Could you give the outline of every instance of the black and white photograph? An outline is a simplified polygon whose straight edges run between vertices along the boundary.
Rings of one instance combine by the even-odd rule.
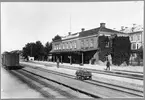
[[[90,1],[82,2],[22,2],[1,2],[1,58],[0,62],[1,74],[1,99],[20,99],[18,98],[27,99],[77,99],[81,98],[86,99],[121,98],[144,98],[144,61],[143,57],[144,45],[144,1],[137,0],[135,1],[122,1],[88,2]]]

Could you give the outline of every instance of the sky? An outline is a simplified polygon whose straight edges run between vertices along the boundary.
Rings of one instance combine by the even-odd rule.
[[[87,30],[99,27],[102,22],[106,23],[106,27],[111,29],[116,28],[116,30],[120,30],[121,26],[125,26],[129,27],[135,24],[139,25],[143,25],[144,19],[144,10],[143,12],[144,6],[143,1],[129,1],[123,2],[119,1],[121,2],[2,2],[1,5],[1,53],[5,51],[20,50],[28,43],[32,42],[41,41],[44,46],[46,42],[51,42],[53,37],[57,35],[63,36],[68,35],[68,31],[69,32],[73,33],[80,32],[82,28],[86,28],[84,29]]]

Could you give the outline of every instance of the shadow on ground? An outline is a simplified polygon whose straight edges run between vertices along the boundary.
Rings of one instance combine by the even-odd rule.
[[[24,68],[24,66],[5,66],[4,68],[7,70],[18,70]]]

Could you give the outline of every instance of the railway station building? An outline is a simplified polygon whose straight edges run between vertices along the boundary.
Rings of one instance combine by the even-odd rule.
[[[116,36],[127,37],[128,37],[128,35],[123,33],[123,32],[118,31],[107,28],[106,27],[105,23],[100,23],[100,27],[88,30],[84,30],[86,29],[82,28],[81,32],[71,34],[70,32],[69,35],[61,37],[60,38],[60,39],[53,40],[52,45],[52,50],[50,51],[52,58],[51,56],[53,62],[56,62],[57,59],[59,59],[60,63],[68,63],[72,64],[75,63],[83,65],[84,64],[97,64],[99,60],[104,61],[102,62],[106,61],[106,58],[110,60],[111,62],[111,57],[110,55],[112,42],[111,39]]]

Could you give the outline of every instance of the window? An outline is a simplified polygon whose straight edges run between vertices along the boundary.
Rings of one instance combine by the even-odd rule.
[[[64,49],[66,49],[66,43],[64,43]]]
[[[57,51],[59,49],[59,45],[57,45]]]
[[[56,46],[54,44],[53,49],[56,50]]]
[[[66,49],[66,43],[64,43],[64,49]]]
[[[64,49],[64,44],[62,42],[62,49]]]
[[[58,44],[58,50],[60,50],[60,44]]]
[[[62,43],[60,45],[62,51],[63,47],[63,44]]]
[[[55,50],[57,50],[57,45],[55,45]]]
[[[88,39],[84,40],[85,46],[85,48],[88,48],[88,40],[86,40]]]
[[[140,35],[137,35],[137,40],[140,40]]]
[[[59,45],[57,45],[57,50],[59,50]]]
[[[132,45],[132,49],[136,49],[136,44],[134,42]]]
[[[90,39],[90,43],[89,41],[90,47],[93,47],[93,41],[94,43],[93,39]]]
[[[66,49],[68,49],[68,43],[66,43]]]
[[[73,50],[74,49],[74,45],[75,45],[73,40],[72,45]]]
[[[72,42],[70,42],[70,49],[72,49]]]
[[[77,45],[75,40],[74,42],[74,48],[77,48],[76,44]]]
[[[131,38],[131,41],[133,41],[133,36],[129,37]]]
[[[70,42],[68,42],[68,49],[70,49]]]
[[[65,49],[65,43],[63,43],[63,49]]]
[[[137,49],[140,49],[138,47],[139,45],[137,43]]]
[[[84,48],[84,40],[81,40],[81,48]]]

